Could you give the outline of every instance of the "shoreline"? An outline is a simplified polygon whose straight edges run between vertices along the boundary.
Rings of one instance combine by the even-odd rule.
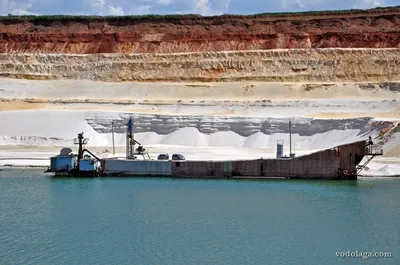
[[[256,177],[258,178],[250,177],[246,177],[238,178],[234,177],[230,178],[220,177],[222,178],[196,177],[176,177],[170,176],[166,177],[158,176],[126,176],[122,175],[117,177],[130,178],[160,178],[183,179],[225,179],[230,180],[228,179],[237,180],[285,180],[288,178],[280,177]],[[25,171],[23,172],[30,171],[40,171],[44,170],[48,168],[47,166],[32,166],[4,165],[0,165],[0,171]],[[363,175],[358,176],[358,179],[372,179],[376,178],[383,179],[396,178],[400,178],[400,173],[395,175],[373,175],[369,176]],[[102,176],[100,177],[91,177],[94,178],[115,178],[115,176]],[[43,171],[42,174],[52,175],[54,174],[47,173]],[[300,179],[303,180],[309,180],[307,179]],[[289,179],[292,180],[297,180],[295,179]]]
[[[171,156],[174,154],[181,154],[185,156],[187,161],[236,161],[266,159],[275,159],[276,155],[276,150],[270,147],[248,148],[235,147],[207,146],[184,146],[162,145],[144,145],[149,153],[151,159],[156,161],[158,154],[167,153]],[[11,169],[40,170],[44,170],[50,166],[50,157],[57,156],[63,147],[68,147],[72,149],[75,154],[77,150],[72,145],[64,146],[21,146],[7,145],[5,146],[0,146],[0,168],[8,170]],[[377,157],[373,159],[365,170],[361,173],[362,177],[369,178],[372,176],[383,177],[400,176],[400,157],[396,156],[388,157]],[[125,147],[121,146],[116,146],[114,155],[112,151],[112,146],[87,146],[88,149],[101,159],[120,158],[125,158]],[[308,155],[321,149],[296,149],[296,156]],[[289,150],[287,145],[284,150],[284,154]],[[142,156],[137,158],[142,161]]]

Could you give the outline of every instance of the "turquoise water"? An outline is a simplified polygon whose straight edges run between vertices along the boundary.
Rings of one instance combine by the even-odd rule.
[[[0,264],[400,264],[400,179],[363,179],[356,182],[310,181],[250,181],[112,178],[104,179],[53,179],[39,172],[0,171]],[[338,258],[334,252],[349,251],[390,251],[393,258]]]

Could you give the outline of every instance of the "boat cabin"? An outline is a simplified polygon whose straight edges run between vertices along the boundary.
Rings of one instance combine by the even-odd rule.
[[[75,155],[57,155],[59,156],[51,157],[50,166],[50,172],[70,172],[74,170],[77,162],[77,156]]]

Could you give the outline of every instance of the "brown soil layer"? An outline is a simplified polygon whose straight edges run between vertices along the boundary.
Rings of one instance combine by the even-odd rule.
[[[69,18],[33,17],[0,18],[0,53],[19,52],[71,53],[79,54],[96,53],[162,53],[218,51],[253,50],[291,48],[400,48],[400,7],[392,8],[368,10],[361,12],[336,12],[271,15],[202,17],[198,16],[178,16],[113,17],[79,17]]]

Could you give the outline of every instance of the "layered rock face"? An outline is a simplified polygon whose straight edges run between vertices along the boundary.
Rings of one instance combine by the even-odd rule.
[[[161,54],[137,54],[133,55],[119,54],[79,55],[31,54],[0,54],[0,76],[33,79],[83,79],[105,81],[144,81],[148,82],[161,81],[242,81],[246,80],[276,82],[334,82],[338,81],[359,82],[368,81],[372,82],[395,81],[400,79],[400,53],[398,49],[324,49],[302,50],[294,49],[292,50],[277,50],[195,53]]]
[[[337,13],[333,12],[313,13],[256,15],[250,16],[232,16],[228,15],[215,17],[187,16],[158,16],[110,18],[101,17],[87,18],[83,17],[69,18],[52,18],[46,17],[29,19],[25,18],[0,18],[0,53],[21,52],[64,53],[80,54],[97,53],[164,53],[249,50],[307,48],[400,48],[400,8],[384,8],[358,12],[352,11]]]
[[[328,148],[339,143],[362,139],[372,134],[376,142],[384,147],[387,155],[398,156],[400,69],[400,8],[386,8],[362,11],[270,15],[201,17],[197,16],[93,17],[0,17],[0,117],[4,124],[0,144],[55,145],[70,144],[77,131],[89,132],[98,145],[110,145],[111,123],[115,120],[122,121],[114,128],[123,145],[126,120],[134,115],[134,130],[145,144],[168,144],[194,146],[232,146],[252,148],[275,148],[276,140],[286,136],[289,117],[292,122],[298,148]],[[15,80],[8,77],[35,80]],[[310,145],[310,139],[317,144]]]
[[[93,17],[0,17],[0,77],[8,77],[26,79],[82,79],[112,82],[131,81],[152,82],[167,81],[178,82],[245,81],[290,82],[376,82],[399,81],[400,73],[400,8],[384,8],[375,10],[314,13],[254,15],[250,16],[234,16],[228,15],[212,17],[194,16]]]

